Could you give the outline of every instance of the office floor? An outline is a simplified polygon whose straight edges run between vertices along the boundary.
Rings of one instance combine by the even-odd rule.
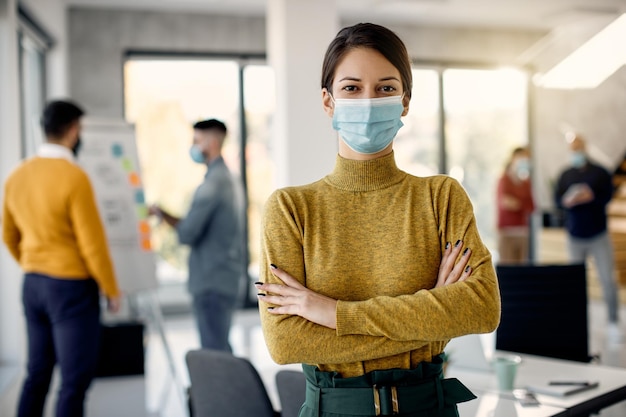
[[[91,390],[87,408],[87,417],[111,416],[124,417],[187,417],[184,389],[189,383],[184,358],[186,351],[198,348],[198,339],[192,319],[188,314],[166,315],[164,323],[167,346],[155,328],[148,328],[146,358],[146,377],[105,378],[96,380]],[[266,349],[259,324],[257,310],[240,310],[236,315],[231,333],[231,342],[235,355],[248,357],[259,372],[276,407],[279,408],[278,398],[273,388],[275,372],[282,367],[273,363]],[[590,351],[600,355],[603,365],[626,367],[626,344],[614,345],[607,343],[605,333],[605,309],[602,303],[592,302],[589,309],[590,323]],[[15,385],[0,403],[0,416],[12,416],[19,383]],[[626,401],[601,412],[600,417],[626,417]],[[46,416],[53,417],[51,402],[49,401]],[[621,309],[621,315],[626,323],[626,305]],[[283,368],[299,369],[299,365],[290,365]],[[168,356],[165,346],[170,350],[171,361]]]

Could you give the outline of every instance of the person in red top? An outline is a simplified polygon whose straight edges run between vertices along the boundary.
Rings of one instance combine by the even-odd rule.
[[[507,164],[504,172],[498,182],[497,195],[497,216],[499,264],[516,264],[528,262],[529,234],[529,218],[535,207],[532,192],[530,176],[529,150],[524,147],[518,147],[513,151],[510,159]]]

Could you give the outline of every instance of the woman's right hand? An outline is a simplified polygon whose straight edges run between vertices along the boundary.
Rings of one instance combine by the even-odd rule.
[[[440,265],[437,282],[435,288],[441,287],[466,280],[471,274],[473,269],[468,264],[471,253],[470,249],[466,248],[463,252],[457,263],[455,264],[457,258],[463,247],[463,242],[459,240],[453,245],[449,242],[447,243]]]

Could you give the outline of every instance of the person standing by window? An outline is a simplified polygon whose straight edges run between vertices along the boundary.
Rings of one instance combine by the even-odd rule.
[[[499,263],[506,264],[517,264],[529,262],[529,228],[530,216],[535,208],[530,179],[530,161],[528,149],[524,147],[517,147],[513,152],[498,183],[497,194],[497,217]]]
[[[107,297],[109,310],[116,312],[119,308],[121,294],[116,280],[103,225],[99,216],[92,187],[87,175],[76,163],[75,157],[80,149],[81,118],[84,112],[74,103],[67,101],[52,101],[46,107],[41,121],[47,140],[40,147],[36,156],[25,161],[10,175],[5,184],[2,223],[3,239],[10,252],[25,272],[22,297],[28,336],[28,355],[27,372],[18,405],[17,417],[41,417],[55,364],[60,366],[61,383],[56,406],[56,417],[83,417],[85,394],[97,370],[100,342],[100,291]]]
[[[500,320],[500,301],[496,276],[489,252],[479,235],[471,203],[459,182],[447,176],[414,177],[396,168],[392,142],[402,124],[401,117],[408,113],[412,87],[411,64],[404,44],[391,30],[368,22],[342,29],[328,47],[322,69],[322,105],[339,134],[335,170],[313,184],[275,190],[266,203],[262,229],[260,282],[256,283],[262,326],[269,352],[277,364],[302,363],[307,383],[306,400],[299,416],[368,416],[398,414],[402,416],[458,416],[456,404],[476,397],[456,379],[442,379],[443,350],[450,339],[461,335],[494,331]]]
[[[243,256],[243,193],[241,186],[231,174],[222,157],[222,148],[227,132],[226,126],[219,120],[211,119],[198,122],[194,125],[193,145],[190,150],[190,156],[193,161],[207,166],[207,171],[203,182],[195,191],[190,209],[184,218],[175,217],[157,205],[150,206],[149,213],[155,215],[177,230],[179,242],[191,246],[188,263],[189,267],[188,289],[192,296],[193,310],[199,332],[201,344],[203,348],[232,352],[229,340],[231,323],[239,291],[246,268]]]

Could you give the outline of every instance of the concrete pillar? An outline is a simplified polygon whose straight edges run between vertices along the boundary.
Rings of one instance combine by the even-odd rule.
[[[0,159],[0,180],[2,187],[0,194],[0,200],[2,202],[4,183],[9,173],[16,167],[20,160],[21,144],[20,116],[18,103],[20,102],[19,95],[17,32],[17,7],[16,0],[0,0],[0,92]],[[8,252],[3,242],[0,246],[0,363],[18,363],[24,358],[25,350],[25,334],[23,314],[20,300],[22,276],[21,270]]]
[[[339,20],[335,0],[267,0],[267,36],[269,64],[274,68],[276,80],[276,108],[273,126],[273,156],[277,169],[277,186],[297,185],[312,182],[321,178],[332,170],[337,152],[337,136],[331,125],[331,120],[323,111],[321,99],[321,68],[324,54],[328,45],[339,29]]]

